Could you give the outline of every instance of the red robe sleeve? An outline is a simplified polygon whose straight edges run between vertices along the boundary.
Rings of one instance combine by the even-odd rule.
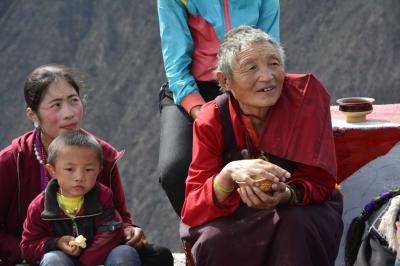
[[[287,184],[297,187],[301,187],[303,192],[304,192],[302,201],[299,205],[305,205],[311,203],[320,203],[330,199],[331,196],[336,184],[336,179],[334,178],[325,171],[323,169],[298,163],[297,164],[297,168],[292,174],[291,178],[287,182]]]
[[[223,216],[227,216],[235,211],[238,207],[240,203],[240,198],[236,191],[221,204],[217,204],[214,200],[213,183],[214,177],[219,173],[223,166],[222,155],[223,146],[222,135],[222,129],[214,102],[210,102],[203,106],[201,111],[194,124],[193,135],[193,143],[192,162],[189,169],[188,177],[186,183],[186,191],[185,200],[181,215],[183,223],[193,226],[197,226],[209,221]]]

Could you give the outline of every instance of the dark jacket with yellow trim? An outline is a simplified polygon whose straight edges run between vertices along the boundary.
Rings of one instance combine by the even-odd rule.
[[[113,195],[112,191],[102,184],[98,183],[94,186],[92,190],[85,194],[83,206],[75,218],[68,217],[59,206],[56,196],[59,186],[57,180],[53,179],[48,185],[45,192],[39,195],[33,200],[28,209],[27,216],[23,227],[22,240],[20,245],[23,256],[28,262],[39,262],[42,256],[47,252],[57,249],[55,243],[56,238],[66,235],[76,236],[80,234],[86,238],[87,247],[80,252],[79,261],[84,265],[100,265],[104,263],[105,259],[112,249],[123,242],[123,236],[122,219],[118,212],[114,209],[113,202]]]

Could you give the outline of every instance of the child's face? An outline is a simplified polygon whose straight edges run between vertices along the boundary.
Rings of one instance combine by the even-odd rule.
[[[101,169],[100,163],[96,153],[92,148],[73,146],[64,146],[58,151],[54,166],[47,165],[51,175],[58,180],[62,195],[69,197],[75,197],[84,195],[92,189],[96,183],[96,179]]]

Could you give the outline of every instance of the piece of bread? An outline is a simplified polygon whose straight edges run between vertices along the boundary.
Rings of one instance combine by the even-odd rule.
[[[86,238],[82,235],[80,235],[73,240],[69,241],[69,245],[71,246],[75,246],[74,245],[82,248],[86,248]]]
[[[260,179],[255,182],[259,185],[257,187],[261,190],[266,193],[271,193],[272,191],[272,186],[273,182],[271,180],[265,179]],[[249,185],[245,182],[236,181],[236,182],[239,186],[240,187],[245,187]]]
[[[149,245],[149,241],[148,240],[143,238],[141,241],[144,246],[145,246]]]

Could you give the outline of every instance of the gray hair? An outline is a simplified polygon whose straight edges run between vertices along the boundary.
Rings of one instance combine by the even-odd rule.
[[[48,163],[54,167],[57,159],[58,151],[62,148],[68,146],[73,146],[89,148],[93,150],[97,154],[98,160],[101,166],[103,162],[103,151],[101,146],[98,142],[93,136],[89,135],[84,132],[77,130],[79,131],[71,131],[65,132],[57,136],[50,144],[48,148]]]
[[[255,44],[266,43],[270,43],[277,51],[280,57],[282,64],[284,64],[285,58],[283,47],[277,42],[273,38],[273,37],[261,30],[250,26],[239,26],[226,33],[218,50],[217,58],[216,71],[224,73],[228,78],[232,78],[232,68],[236,61],[236,56],[243,48],[251,46]]]

